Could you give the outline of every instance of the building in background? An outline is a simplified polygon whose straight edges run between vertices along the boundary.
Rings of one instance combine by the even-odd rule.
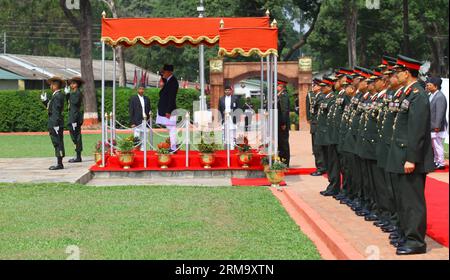
[[[45,86],[44,81],[51,77],[56,76],[64,78],[71,78],[75,76],[81,76],[81,59],[73,58],[39,56],[4,54],[0,54],[0,90],[25,90],[42,89],[43,85]],[[135,65],[130,63],[126,63],[127,79],[127,86],[133,87],[136,79],[140,82],[144,74],[147,86],[152,87],[156,87],[159,80],[159,76]],[[94,78],[96,87],[101,87],[101,60],[93,60]],[[113,79],[113,61],[106,61],[106,69],[105,78],[107,86],[111,86]],[[119,78],[117,74],[117,83]]]
[[[23,82],[26,78],[22,76],[17,75],[8,71],[7,71],[0,69],[0,90],[17,90],[24,87]]]

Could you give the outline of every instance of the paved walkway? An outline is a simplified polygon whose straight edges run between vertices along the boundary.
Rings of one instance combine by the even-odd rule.
[[[48,170],[48,167],[55,164],[55,158],[30,158],[8,159],[0,158],[0,183],[86,183],[90,177],[89,167],[93,165],[93,158],[85,158],[82,163],[71,164],[67,163],[69,158],[65,158],[64,163],[65,169],[56,171],[52,171]]]
[[[355,215],[353,211],[348,207],[331,198],[327,198],[320,195],[319,192],[325,189],[328,183],[327,179],[323,177],[301,176],[287,178],[288,187],[295,191],[295,193],[333,227],[346,240],[362,255],[368,258],[390,259],[416,259],[435,260],[433,259],[445,260],[449,260],[449,249],[428,238],[427,241],[429,249],[429,253],[425,255],[402,257],[395,256],[395,249],[388,243],[388,235],[362,218]],[[297,132],[291,134],[291,151],[294,155],[294,166],[305,167],[309,167],[314,166],[311,148],[311,141],[306,132]],[[443,181],[448,182],[448,173],[437,173],[430,176]]]

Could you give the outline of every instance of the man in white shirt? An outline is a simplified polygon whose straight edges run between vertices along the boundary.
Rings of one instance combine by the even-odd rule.
[[[237,117],[233,116],[233,112],[239,108],[239,97],[232,94],[233,92],[231,85],[226,85],[224,90],[225,95],[220,98],[219,103],[219,110],[221,114],[224,132],[224,138],[226,133],[225,128],[225,119],[227,114],[229,114],[228,124],[229,124],[230,137],[230,141],[231,149],[234,149],[235,140],[236,136],[236,131]],[[224,143],[228,144],[227,138],[224,139]]]
[[[442,79],[434,77],[432,77],[427,80],[426,88],[429,94],[430,105],[431,115],[431,131],[432,143],[434,154],[434,158],[436,169],[440,170],[445,169],[445,165],[444,148],[443,142],[447,135],[447,129],[448,125],[446,119],[447,105],[447,101],[443,93],[440,91],[442,83]]]
[[[135,137],[139,137],[142,141],[143,139],[146,128],[142,126],[144,118],[147,122],[151,121],[150,119],[150,113],[151,109],[150,100],[147,96],[144,96],[145,89],[142,85],[138,89],[138,94],[133,96],[130,100],[129,105],[129,111],[131,126],[133,128]]]

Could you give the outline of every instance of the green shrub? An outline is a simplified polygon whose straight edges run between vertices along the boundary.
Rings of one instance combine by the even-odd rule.
[[[0,91],[0,132],[22,132],[47,131],[47,120],[48,118],[47,111],[40,99],[40,91]]]
[[[0,132],[24,132],[47,131],[47,111],[40,99],[41,90],[27,91],[0,91]],[[125,126],[129,126],[128,102],[132,95],[136,94],[136,90],[127,88],[118,88],[116,91],[116,119]],[[193,89],[180,89],[177,98],[177,107],[186,109],[192,113],[193,111],[193,102],[199,99],[199,92]],[[159,98],[159,89],[147,89],[145,95],[150,98],[152,110],[154,114],[154,120],[156,117],[157,105]],[[112,111],[112,89],[108,88],[105,92],[105,108],[108,113]],[[100,117],[101,107],[101,90],[97,90],[98,112]],[[66,105],[64,116],[67,124],[67,105]]]

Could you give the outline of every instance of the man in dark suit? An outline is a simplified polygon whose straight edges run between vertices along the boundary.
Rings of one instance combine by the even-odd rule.
[[[151,109],[150,100],[147,96],[144,96],[145,89],[143,85],[138,88],[138,94],[131,97],[129,104],[129,113],[131,126],[134,130],[134,136],[143,139],[143,134],[146,130],[142,125],[144,118],[146,118],[148,124],[150,120],[150,113]]]
[[[236,131],[237,117],[232,114],[239,109],[239,97],[232,94],[233,92],[231,85],[226,83],[224,93],[226,94],[219,99],[219,110],[221,114],[222,119],[223,129],[225,129],[225,123],[226,113],[228,113],[230,118],[232,119],[232,123],[229,123],[230,129],[231,149],[234,149],[234,145],[236,136]],[[227,143],[227,139],[224,137],[224,143]],[[225,137],[226,132],[223,136]]]
[[[431,108],[431,132],[432,142],[434,153],[434,160],[436,169],[445,169],[445,164],[444,149],[443,142],[446,137],[447,133],[447,126],[448,126],[446,118],[447,108],[447,101],[444,95],[441,91],[442,79],[436,77],[432,77],[427,80],[426,88],[429,93],[430,104]]]
[[[176,101],[179,85],[177,78],[173,75],[174,69],[173,65],[169,65],[165,64],[161,72],[164,81],[164,85],[159,93],[158,114],[156,121],[157,124],[164,125],[169,130],[171,145],[171,152],[175,152],[177,148],[176,121],[176,116],[172,116],[173,111],[177,109]]]
[[[62,162],[65,155],[65,151],[63,138],[64,130],[64,118],[63,114],[65,99],[64,93],[61,90],[62,86],[64,82],[60,77],[54,77],[50,79],[49,78],[48,82],[53,93],[50,99],[48,97],[46,93],[42,93],[41,98],[43,104],[47,107],[48,113],[48,128],[50,137],[55,150],[55,155],[57,159],[57,163],[55,166],[51,166],[48,170],[56,170],[65,169]]]

